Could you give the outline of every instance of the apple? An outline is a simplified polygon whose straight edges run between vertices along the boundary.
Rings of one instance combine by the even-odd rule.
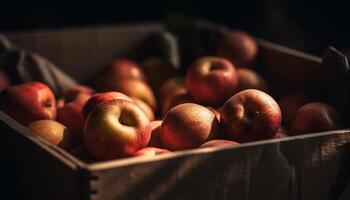
[[[235,68],[233,64],[225,58],[215,57],[203,57],[196,60],[189,68],[186,73],[186,85],[189,92],[194,98],[196,100],[203,105],[218,106],[222,105],[227,99],[233,95],[237,85],[238,81],[237,73]]]
[[[223,132],[224,135],[228,138],[239,143],[274,138],[281,125],[282,115],[279,107],[273,98],[264,92],[253,89],[248,89],[240,92],[231,97],[222,107],[220,115],[220,121]]]
[[[206,142],[199,147],[203,148],[212,147],[223,146],[227,146],[232,145],[230,146],[239,145],[239,143],[229,140],[217,139],[214,140],[211,140]]]
[[[3,91],[3,90],[11,85],[11,81],[7,74],[1,70],[0,71],[0,92]]]
[[[186,87],[185,78],[183,77],[177,76],[179,77],[174,77],[167,80],[163,83],[160,89],[160,100],[162,104],[167,98],[171,98],[171,96],[175,94],[179,91],[187,91]]]
[[[153,147],[145,147],[136,152],[133,156],[136,157],[152,157],[158,155],[171,153],[172,152],[166,149],[159,148]]]
[[[160,148],[161,146],[159,138],[160,129],[162,122],[162,120],[154,120],[156,121],[151,121],[151,128],[152,128],[150,140],[147,146],[150,147],[156,147]]]
[[[123,93],[130,97],[139,99],[143,101],[149,105],[153,110],[156,110],[157,106],[156,99],[153,92],[149,86],[144,82],[136,79],[126,79],[114,82],[110,89],[114,91],[122,92]]]
[[[242,31],[234,30],[224,35],[221,42],[219,43],[217,51],[217,55],[224,57],[230,60],[233,64],[239,68],[243,67],[248,68],[254,67],[255,63],[257,59],[258,52],[258,48],[257,44],[253,38],[248,34]]]
[[[66,104],[62,107],[57,109],[57,121],[68,127],[68,128],[73,136],[76,144],[82,144],[83,142],[83,138],[84,118],[82,112],[83,104],[84,106],[83,102],[79,102],[78,101],[74,102],[71,102],[67,104]]]
[[[291,122],[292,124],[294,120],[297,112],[300,107],[307,103],[311,101],[310,98],[305,92],[301,91],[295,91],[281,97],[278,102],[279,105],[283,116],[282,122],[285,127],[290,128]]]
[[[185,103],[177,106],[168,111],[162,122],[161,126],[161,130],[159,136],[160,141],[163,147],[170,150],[181,150],[194,148],[198,147],[207,141],[215,138],[220,132],[220,128],[219,123],[213,112],[212,112],[207,108],[203,106],[197,104],[189,103]]]
[[[129,59],[121,58],[122,59],[117,59],[107,65],[102,73],[98,75],[95,81],[95,88],[96,88],[100,91],[109,91],[113,89],[110,89],[116,80],[117,81],[127,79],[135,79],[139,80],[146,81],[146,77],[141,66]]]
[[[176,95],[172,96],[173,97],[166,102],[165,103],[162,108],[162,115],[165,116],[168,111],[172,108],[178,105],[185,103],[196,103],[196,100],[186,91],[183,92],[185,93],[181,93],[179,90]]]
[[[151,126],[148,117],[144,111],[135,104],[129,101],[120,99],[115,99],[113,100],[109,100],[98,105],[96,107],[90,114],[86,120],[84,130],[84,137],[85,145],[90,153],[98,160],[107,160],[131,156],[136,152],[147,145],[150,139],[151,133]]]
[[[132,98],[132,102],[136,104],[138,106],[146,113],[149,118],[150,121],[153,121],[155,118],[154,112],[150,106],[141,100],[136,98]]]
[[[27,126],[32,132],[34,134],[42,138],[48,142],[52,144],[67,150],[71,148],[73,144],[73,139],[70,132],[68,128],[67,128],[62,124],[53,120],[45,119],[44,120],[40,120],[32,122]]]
[[[313,102],[306,104],[299,108],[290,129],[290,135],[299,135],[303,134],[319,132],[330,131],[343,128],[343,123],[341,117],[337,111],[332,107],[324,103],[316,102]]]
[[[110,92],[98,93],[94,95],[84,104],[82,112],[83,112],[84,119],[86,119],[92,110],[98,105],[103,102],[114,99],[121,99],[125,100],[132,101],[132,99],[126,95],[120,92],[116,92],[112,91]]]
[[[94,89],[90,87],[82,85],[76,85],[74,86],[69,88],[64,91],[63,92],[62,96],[64,100],[66,103],[69,102],[74,101],[77,97],[82,96],[91,96],[96,93]],[[82,95],[82,94],[86,94],[87,95]]]
[[[24,125],[27,125],[32,122],[42,119],[56,119],[56,102],[54,94],[48,86],[42,83],[38,82],[29,82],[23,84],[11,86],[7,88],[0,93],[0,110],[4,112],[12,117],[20,123]]]
[[[169,63],[163,59],[159,57],[150,57],[142,62],[142,65],[146,75],[148,79],[148,82],[151,87],[154,91],[159,91],[160,88],[163,83],[168,79],[176,75],[176,71],[174,67]]]
[[[208,106],[207,108],[214,113],[215,117],[219,120],[217,121],[220,121],[220,112],[216,109],[212,107]]]
[[[236,90],[237,93],[246,89],[255,89],[263,91],[267,93],[269,92],[269,87],[267,83],[263,77],[262,77],[254,71],[246,68],[239,68],[238,70],[237,68],[238,80],[238,84]]]

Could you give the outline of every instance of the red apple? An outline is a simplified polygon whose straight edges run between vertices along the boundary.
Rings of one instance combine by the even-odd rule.
[[[154,91],[158,91],[163,83],[168,79],[173,76],[176,75],[176,71],[174,67],[163,59],[158,57],[152,57],[145,60],[142,65],[146,75],[148,79],[148,82],[151,87]]]
[[[215,117],[219,120],[217,121],[220,121],[220,112],[216,109],[212,107],[208,106],[207,108],[214,113]]]
[[[85,123],[84,134],[85,144],[90,153],[97,159],[102,160],[107,160],[131,156],[136,152],[147,145],[150,139],[151,133],[151,127],[150,122],[145,112],[132,102],[125,100],[118,99],[116,100],[110,100],[96,106],[96,107],[89,115]]]
[[[30,122],[36,121],[42,119],[56,119],[56,102],[55,97],[53,93],[49,87],[42,83],[38,82],[29,82],[19,85],[11,86],[7,88],[0,93],[0,110],[4,112],[12,117],[20,123],[27,126]]]
[[[28,126],[28,128],[36,135],[37,135],[50,143],[55,145],[64,149],[69,149],[71,148],[73,144],[73,140],[71,135],[68,129],[62,124],[53,120],[40,120],[32,122]]]
[[[295,119],[291,126],[290,131],[290,135],[298,135],[317,132],[330,131],[343,128],[343,123],[341,117],[335,109],[328,105],[323,103],[317,102],[313,102],[304,105],[298,109]]]
[[[142,109],[147,115],[148,116],[150,121],[153,121],[155,118],[154,112],[150,106],[141,100],[136,98],[132,98],[133,103],[134,103]]]
[[[220,114],[220,121],[223,132],[230,139],[239,143],[274,138],[280,127],[282,118],[280,108],[273,98],[267,94],[261,91],[253,89],[249,89],[240,92],[231,97],[224,105]]]
[[[205,142],[214,138],[219,134],[220,130],[219,123],[217,119],[214,114],[207,108],[203,106],[197,104],[189,103],[184,103],[186,104],[181,104],[171,109],[166,115],[161,125],[161,131],[159,136],[162,146],[167,149],[172,150],[182,150],[186,149],[197,148]]]
[[[139,99],[143,101],[149,105],[155,111],[157,106],[156,99],[153,92],[149,86],[144,82],[136,79],[125,79],[123,80],[117,81],[112,84],[114,85],[111,85],[111,90],[121,92],[125,94],[130,97]]]
[[[168,111],[172,108],[178,105],[185,103],[196,103],[195,99],[186,91],[183,92],[185,93],[181,93],[179,90],[176,95],[172,96],[173,97],[166,102],[165,103],[162,108],[162,115],[165,116]]]
[[[142,69],[138,64],[133,61],[129,59],[117,59],[107,65],[103,72],[97,76],[95,83],[96,88],[100,91],[110,91],[113,86],[114,82],[117,81],[125,79],[135,79],[139,80],[146,81],[146,77]]]
[[[223,104],[228,98],[232,96],[237,85],[238,80],[236,70],[232,63],[226,59],[218,57],[202,57],[194,62],[187,71],[186,76],[186,85],[189,92],[197,101],[204,105],[219,106]]]
[[[76,85],[74,86],[69,88],[64,91],[62,95],[64,100],[66,103],[69,102],[74,101],[78,96],[82,94],[86,94],[90,96],[93,96],[91,95],[95,94],[95,90],[92,88],[87,86],[81,85]]]
[[[160,148],[161,146],[159,138],[161,124],[162,122],[162,120],[157,120],[155,121],[151,121],[151,129],[152,127],[151,137],[149,142],[147,146],[150,147],[155,147]]]
[[[84,104],[82,112],[83,112],[84,119],[86,119],[92,110],[99,104],[109,100],[116,99],[121,99],[125,100],[132,101],[132,99],[126,95],[120,92],[112,92],[114,91],[110,92],[98,93],[94,95]]]
[[[309,102],[310,102],[310,97],[303,92],[301,91],[295,91],[297,92],[293,92],[281,97],[279,101],[278,102],[279,106],[280,106],[283,118],[283,121],[282,121],[285,127],[289,128],[291,124],[294,120],[297,112],[300,107]]]
[[[262,77],[254,71],[246,68],[241,68],[237,70],[238,78],[238,85],[236,89],[236,92],[238,92],[242,91],[246,89],[255,89],[263,91],[267,93],[268,91],[269,93],[269,87],[267,83],[264,79],[263,77]]]
[[[152,157],[158,155],[172,153],[169,150],[160,148],[152,147],[145,147],[136,152],[133,156],[136,157]]]
[[[225,34],[220,43],[217,51],[217,55],[220,56],[224,57],[228,59],[236,66],[240,68],[241,67],[254,67],[257,57],[258,52],[258,48],[257,44],[253,38],[248,34],[244,32],[235,30],[236,31],[232,31],[229,33]]]
[[[11,85],[11,81],[7,74],[1,70],[0,73],[0,92],[3,91],[3,90]]]
[[[162,104],[166,101],[167,98],[171,98],[172,95],[177,93],[179,91],[187,91],[186,87],[185,78],[183,77],[174,77],[165,81],[162,85],[160,89],[160,100]]]
[[[82,109],[84,104],[80,102],[70,102],[57,110],[57,121],[68,127],[68,128],[73,136],[77,144],[82,144],[83,142],[83,136],[84,120],[82,112]]]
[[[212,147],[223,146],[227,146],[231,145],[231,146],[235,145],[239,145],[239,143],[229,140],[217,139],[213,140],[211,140],[206,142],[200,146],[201,148]]]

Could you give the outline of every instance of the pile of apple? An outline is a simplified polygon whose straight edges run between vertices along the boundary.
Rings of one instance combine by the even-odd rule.
[[[189,66],[184,76],[177,74],[169,64],[160,58],[150,58],[142,62],[142,66],[129,59],[118,59],[107,65],[101,73],[97,75],[93,87],[78,85],[64,91],[62,96],[56,98],[48,86],[38,82],[31,82],[9,86],[0,93],[0,109],[31,130],[35,134],[51,143],[69,151],[74,155],[85,161],[106,160],[137,156],[153,156],[179,150],[228,145],[238,145],[246,142],[339,129],[343,127],[342,121],[338,113],[329,105],[314,101],[302,91],[297,91],[280,98],[278,104],[270,94],[270,87],[265,79],[253,70],[258,51],[255,41],[246,33],[234,31],[226,42],[219,48],[217,55],[200,57]]]

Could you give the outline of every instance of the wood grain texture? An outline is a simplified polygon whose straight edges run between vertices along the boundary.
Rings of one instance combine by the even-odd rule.
[[[263,143],[252,144],[209,152],[198,152],[191,154],[181,154],[171,159],[165,159],[114,167],[109,166],[105,168],[101,165],[92,172],[98,177],[93,186],[97,192],[93,199],[225,199],[241,199],[278,200],[282,199],[291,200],[328,199],[331,195],[331,189],[336,183],[339,165],[342,159],[346,159],[344,155],[350,141],[350,130],[324,133],[316,136],[296,137],[285,140],[274,140]]]

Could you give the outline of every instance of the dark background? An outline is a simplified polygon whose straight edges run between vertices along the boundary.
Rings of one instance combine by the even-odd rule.
[[[55,28],[85,26],[108,24],[116,24],[128,22],[153,21],[160,21],[168,15],[172,13],[181,13],[189,16],[202,18],[225,24],[230,27],[244,29],[257,36],[282,44],[317,55],[321,55],[327,46],[332,45],[344,51],[350,46],[349,35],[349,30],[350,26],[347,5],[341,2],[333,1],[319,1],[313,0],[309,1],[299,0],[277,0],[215,1],[200,1],[172,2],[164,1],[160,2],[154,1],[116,1],[112,4],[101,1],[87,2],[82,1],[77,3],[57,1],[58,2],[34,2],[32,1],[24,3],[17,0],[10,3],[2,0],[0,10],[0,31],[11,31]]]

